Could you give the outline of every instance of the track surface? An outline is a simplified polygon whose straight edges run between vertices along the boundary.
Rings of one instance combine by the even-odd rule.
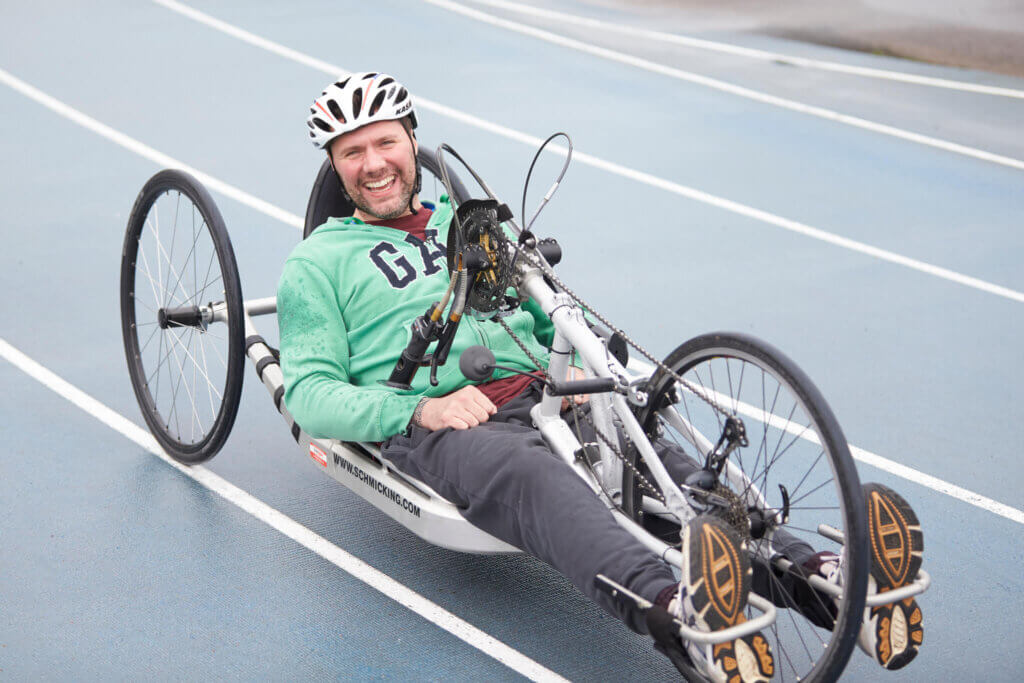
[[[1019,462],[1024,433],[1024,303],[836,246],[578,162],[538,224],[541,234],[557,236],[568,254],[560,271],[588,300],[660,356],[703,330],[736,329],[766,338],[797,360],[827,397],[852,444],[1010,507],[1003,515],[861,463],[861,478],[888,483],[913,502],[924,525],[932,589],[923,599],[927,643],[917,663],[891,680],[1016,680],[1024,666],[1015,623],[1024,603],[1024,474]],[[5,361],[0,363],[0,502],[0,678],[312,678],[513,679],[520,674],[354,578],[192,480]],[[192,6],[240,28],[349,70],[380,69],[397,75],[422,97],[536,137],[567,129],[582,153],[1019,292],[1024,291],[1024,171],[759,103],[538,40],[418,2],[295,3],[201,2]],[[113,129],[294,214],[301,214],[320,158],[305,142],[305,105],[331,76],[210,28],[156,3],[111,2],[85,12],[77,3],[5,6],[0,24],[0,69]],[[118,317],[118,269],[123,230],[135,193],[160,166],[5,86],[0,88],[0,147],[3,151],[0,335],[9,344],[134,423],[142,425],[124,366]],[[557,574],[530,558],[465,556],[428,546],[307,465],[250,370],[235,431],[209,470],[556,674],[576,680],[672,678],[673,669],[648,644],[591,605]],[[1024,159],[1024,101],[799,69],[605,34],[490,10],[486,11],[663,64],[1015,159]],[[214,192],[233,239],[246,297],[272,296],[284,258],[299,237],[296,229]],[[453,145],[516,208],[532,147],[424,109],[420,140]],[[714,37],[804,56],[1020,89],[1023,80],[767,39],[718,34]],[[877,680],[881,674],[855,652],[846,679]],[[564,3],[559,8],[637,24],[628,13]],[[262,334],[276,339],[273,321],[261,319]],[[546,185],[542,168],[531,205]]]

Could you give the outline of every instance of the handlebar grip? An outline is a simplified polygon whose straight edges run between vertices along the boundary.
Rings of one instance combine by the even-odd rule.
[[[565,396],[582,394],[601,393],[613,391],[616,386],[615,380],[611,378],[602,378],[598,377],[568,382],[553,383],[549,378],[548,382],[547,393],[553,396]]]
[[[412,379],[422,363],[424,355],[433,338],[431,321],[425,315],[413,322],[411,339],[398,360],[386,384],[390,386],[395,386],[406,388],[410,385]]]

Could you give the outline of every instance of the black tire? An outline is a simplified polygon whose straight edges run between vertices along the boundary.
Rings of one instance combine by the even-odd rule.
[[[175,459],[186,464],[197,464],[215,456],[226,440],[235,420],[242,388],[244,364],[244,327],[242,298],[235,256],[221,215],[206,189],[190,175],[177,170],[163,170],[149,179],[137,197],[128,221],[122,253],[120,289],[122,331],[130,379],[145,421],[159,444]],[[219,311],[217,320],[200,320],[203,311],[211,311],[215,303]]]
[[[714,332],[683,343],[665,359],[665,364],[690,385],[683,387],[661,368],[651,378],[648,406],[637,413],[646,431],[670,449],[666,463],[681,451],[704,466],[707,444],[697,449],[684,421],[667,422],[673,409],[714,445],[722,435],[726,414],[742,419],[750,445],[736,448],[728,457],[735,477],[729,482],[724,474],[719,480],[734,494],[742,494],[742,474],[761,491],[764,506],[778,512],[785,505],[780,483],[788,491],[790,517],[775,530],[775,545],[758,536],[750,498],[732,497],[738,509],[723,514],[747,537],[755,570],[754,590],[780,607],[776,624],[763,631],[773,650],[777,670],[774,680],[833,681],[841,674],[854,648],[864,608],[869,562],[867,526],[860,483],[845,437],[821,393],[798,367],[774,347],[747,335]],[[810,589],[803,571],[783,572],[777,555],[789,553],[798,565],[816,551],[841,552],[843,546],[818,534],[820,522],[844,531],[847,541],[842,600],[837,610],[823,593]],[[625,467],[623,490],[639,497],[634,475]],[[792,541],[807,543],[811,549],[784,542],[784,530]],[[715,410],[700,395],[715,400],[722,410]],[[635,505],[626,512],[638,516]]]

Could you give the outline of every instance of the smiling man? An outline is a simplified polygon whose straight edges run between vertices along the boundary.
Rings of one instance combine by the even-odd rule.
[[[328,86],[311,106],[307,124],[313,146],[325,151],[355,209],[353,216],[330,218],[297,246],[285,263],[277,295],[285,405],[310,436],[381,443],[381,456],[451,501],[470,523],[550,564],[596,602],[637,631],[648,632],[646,617],[595,588],[594,577],[603,574],[676,617],[709,632],[743,622],[752,568],[743,537],[718,517],[701,514],[680,530],[684,557],[682,582],[660,558],[620,525],[573,469],[552,453],[529,417],[542,392],[535,375],[534,357],[546,366],[554,325],[531,299],[497,321],[464,316],[451,345],[450,359],[481,342],[493,352],[500,368],[491,381],[474,385],[450,362],[439,369],[436,387],[420,372],[407,392],[382,386],[407,345],[412,321],[442,296],[450,283],[444,247],[454,211],[446,196],[430,207],[419,201],[421,175],[417,161],[416,116],[410,94],[393,77],[373,72],[347,76]],[[774,670],[773,658],[763,634],[755,633],[712,647],[671,638],[658,644],[677,663],[677,656],[692,662],[712,681],[768,681]],[[885,667],[896,668],[913,658],[921,638],[889,647],[891,612],[907,610],[905,621],[920,633],[920,612],[912,600],[888,606],[883,629],[877,613],[864,629],[873,639],[862,643]],[[774,540],[793,562],[841,581],[841,558],[822,556],[804,543],[786,541],[781,530]],[[700,465],[662,439],[656,446],[674,480],[681,482]],[[900,529],[921,534],[909,506],[891,491],[878,486],[875,497],[901,513]],[[920,546],[908,543],[900,556],[912,577],[920,563]],[[832,608],[808,593],[809,607],[825,624]],[[584,442],[595,439],[584,425]]]

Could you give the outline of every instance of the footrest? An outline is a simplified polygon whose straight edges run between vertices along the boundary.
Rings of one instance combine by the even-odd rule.
[[[776,621],[777,611],[773,604],[752,592],[748,598],[748,604],[763,614],[740,624],[718,631],[708,632],[694,629],[673,618],[673,623],[682,639],[703,644],[715,644],[731,641],[743,636],[760,631],[768,627]],[[623,603],[629,604],[639,611],[644,612],[652,607],[652,603],[603,575],[599,574],[594,578],[595,586]]]
[[[902,587],[881,593],[867,596],[865,605],[871,607],[894,603],[925,592],[930,587],[931,577],[925,570],[919,569],[914,581]],[[829,582],[821,576],[813,575],[806,580],[815,589],[836,599],[841,596],[842,590],[839,586]],[[817,530],[819,534],[839,544],[845,544],[845,538],[843,532],[826,524],[820,524]],[[782,557],[777,557],[773,559],[773,564],[783,571],[787,571],[792,564],[789,560]]]

